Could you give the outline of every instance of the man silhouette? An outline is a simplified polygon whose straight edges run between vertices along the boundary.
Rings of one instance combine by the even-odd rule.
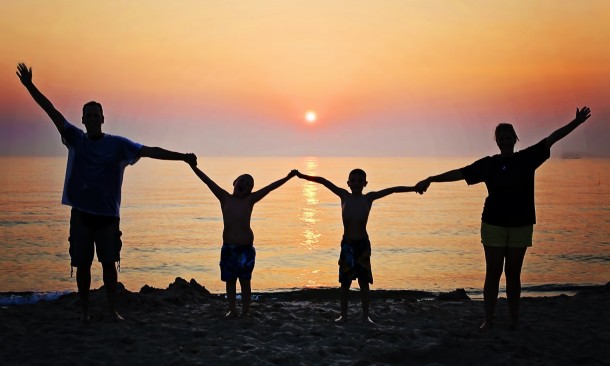
[[[89,293],[91,281],[91,267],[95,250],[103,269],[103,280],[106,291],[110,318],[114,320],[123,320],[116,310],[116,291],[118,276],[115,263],[120,261],[121,239],[121,232],[119,228],[120,214],[121,190],[124,170],[127,165],[133,165],[142,157],[166,160],[181,160],[196,166],[196,156],[192,154],[183,154],[156,147],[149,147],[131,141],[123,137],[102,133],[104,118],[101,104],[93,101],[86,103],[83,107],[82,122],[85,126],[85,132],[68,122],[63,116],[32,82],[32,69],[21,63],[17,67],[17,76],[33,98],[52,120],[68,150],[68,161],[62,199],[62,203],[71,207],[69,249],[71,260],[71,266],[77,268],[76,280],[82,310],[81,321],[89,321]]]

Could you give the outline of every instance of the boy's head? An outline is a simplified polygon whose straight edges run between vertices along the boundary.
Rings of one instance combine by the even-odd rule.
[[[347,184],[349,186],[353,193],[361,193],[363,189],[367,184],[366,177],[366,171],[357,168],[352,170],[349,174]]]
[[[254,180],[252,176],[248,174],[243,174],[238,176],[233,183],[234,190],[233,193],[235,195],[241,197],[245,196],[251,193],[254,185]]]

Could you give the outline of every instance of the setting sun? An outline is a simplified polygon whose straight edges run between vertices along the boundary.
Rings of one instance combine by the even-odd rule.
[[[317,120],[317,116],[315,112],[313,111],[308,111],[305,115],[305,119],[308,123],[312,123],[316,121]]]

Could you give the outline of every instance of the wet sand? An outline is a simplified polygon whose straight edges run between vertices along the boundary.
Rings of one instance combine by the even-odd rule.
[[[372,291],[371,312],[375,325],[361,323],[359,295],[356,290],[351,294],[348,324],[336,325],[333,320],[338,316],[339,289],[319,289],[277,293],[255,293],[251,316],[224,320],[227,306],[223,296],[211,294],[194,280],[177,279],[165,289],[155,289],[145,286],[137,293],[121,289],[118,295],[118,310],[126,319],[122,322],[111,322],[105,314],[105,293],[100,289],[93,291],[91,297],[91,322],[79,322],[80,311],[77,294],[72,293],[55,300],[29,305],[2,306],[0,310],[0,363],[7,365],[110,365],[236,365],[370,365],[610,365],[610,284],[591,288],[572,296],[522,298],[522,328],[509,330],[507,303],[502,297],[498,302],[494,329],[485,333],[478,330],[483,316],[483,302],[469,299],[464,291],[441,294],[412,291]]]

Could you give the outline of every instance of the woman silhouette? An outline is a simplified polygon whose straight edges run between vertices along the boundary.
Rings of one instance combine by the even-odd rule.
[[[590,109],[586,106],[581,109],[577,108],[575,119],[536,144],[518,152],[513,151],[518,140],[515,130],[511,124],[503,123],[496,127],[495,138],[500,154],[483,158],[463,168],[449,171],[420,181],[416,186],[416,191],[426,191],[431,182],[448,182],[464,180],[470,185],[485,182],[488,192],[482,215],[481,232],[481,241],[485,250],[486,270],[484,289],[485,319],[480,328],[484,330],[491,328],[498,295],[500,279],[504,268],[506,280],[506,292],[511,320],[511,328],[517,328],[519,324],[519,306],[521,287],[520,274],[526,250],[532,245],[533,226],[536,222],[534,196],[535,170],[550,157],[550,149],[553,144],[566,136],[590,117]]]

